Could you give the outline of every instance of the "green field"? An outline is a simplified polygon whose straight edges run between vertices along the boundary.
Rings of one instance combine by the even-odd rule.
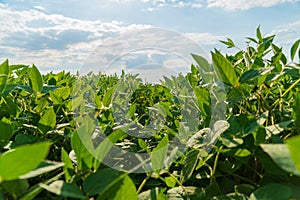
[[[82,77],[68,72],[41,74],[36,66],[10,65],[8,59],[0,65],[0,199],[133,199],[226,199],[277,200],[300,199],[300,47],[300,38],[291,47],[287,56],[282,48],[273,43],[274,36],[263,37],[258,27],[256,38],[247,38],[247,47],[243,50],[238,49],[232,40],[220,41],[229,48],[235,49],[237,53],[226,55],[217,50],[211,52],[213,64],[209,64],[205,59],[197,55],[192,56],[199,65],[193,66],[188,74],[165,79],[159,84],[142,83],[136,86],[130,97],[128,110],[122,111],[122,98],[116,96],[116,92],[123,91],[122,84],[140,80],[134,75],[125,74],[108,76],[104,74],[89,74]],[[105,140],[98,144],[92,153],[87,145],[89,139],[84,140],[83,137],[95,131],[98,126],[110,141],[126,151],[134,153],[146,153],[150,155],[150,169],[142,173],[135,173],[135,169],[130,169],[125,172],[116,170],[104,163],[104,159],[111,147]],[[120,119],[115,118],[114,113],[127,111],[125,119],[133,122],[141,127],[151,127],[151,121],[156,116],[161,116],[157,120],[164,119],[164,124],[149,137],[135,137],[126,133],[125,128],[120,128]],[[184,133],[187,137],[194,136],[185,150],[177,153],[179,155],[168,167],[164,166],[168,153],[166,148],[179,133]],[[219,132],[218,138],[210,144],[204,135],[200,135],[206,131]],[[187,118],[185,112],[199,112],[198,119]],[[217,124],[223,125],[219,131],[211,127]],[[117,167],[119,162],[115,162],[113,167]],[[175,94],[172,88],[177,88]],[[141,161],[140,167],[145,167]],[[190,85],[185,86],[184,81]],[[221,111],[215,112],[220,107]],[[215,96],[211,93],[220,94]]]

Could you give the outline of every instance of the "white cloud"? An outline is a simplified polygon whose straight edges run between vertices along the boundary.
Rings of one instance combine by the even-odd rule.
[[[151,11],[152,11],[162,7],[168,7],[183,8],[187,7],[194,8],[201,8],[205,6],[210,7],[218,7],[223,8],[226,10],[247,10],[256,7],[270,7],[278,4],[287,3],[292,3],[299,2],[299,0],[252,0],[254,1],[248,0],[110,0],[107,2],[116,3],[133,3],[131,2],[140,3],[144,3],[149,5],[148,9],[146,10]]]
[[[33,7],[37,10],[44,11],[46,10],[44,7],[40,6],[35,6]]]
[[[187,33],[184,35],[201,45],[213,45],[219,43],[219,40],[223,40],[228,36],[220,35],[216,35],[209,33]]]
[[[278,4],[287,3],[294,3],[300,1],[298,0],[257,0],[253,1],[249,0],[207,0],[207,6],[210,7],[218,7],[223,8],[227,10],[247,10],[256,7],[270,7]]]
[[[33,62],[38,66],[42,66],[52,68],[56,66],[77,67],[82,64],[91,52],[100,44],[101,40],[110,35],[135,28],[145,27],[145,25],[131,24],[133,25],[124,25],[119,21],[104,22],[99,20],[93,21],[76,19],[57,14],[47,14],[43,12],[41,7],[36,7],[33,9],[17,11],[6,5],[0,3],[0,25],[1,29],[0,36],[0,51],[1,49],[0,61],[9,58],[12,63],[17,63],[30,64]]]
[[[270,34],[275,35],[276,35],[275,40],[280,42],[277,43],[282,46],[286,47],[286,50],[290,48],[293,43],[298,39],[300,39],[300,20],[290,23],[286,23],[288,24],[281,25],[275,28]]]

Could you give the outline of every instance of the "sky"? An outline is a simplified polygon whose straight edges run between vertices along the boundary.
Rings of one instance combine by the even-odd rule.
[[[158,33],[146,36],[137,35],[135,31],[147,28],[157,28],[152,30],[165,30],[163,35],[171,50],[183,48],[187,51],[192,47],[183,43],[185,37],[199,45],[207,54],[215,48],[219,49],[223,52],[228,52],[226,46],[221,44],[218,40],[225,40],[228,36],[241,48],[245,47],[246,37],[254,37],[256,28],[260,25],[262,32],[266,35],[276,34],[275,43],[283,47],[285,52],[289,52],[290,47],[300,36],[300,0],[188,0],[184,1],[178,0],[73,0],[38,0],[0,0],[0,63],[8,58],[11,64],[34,64],[44,72],[61,70],[76,71],[87,64],[94,52],[100,52],[97,57],[105,55],[106,64],[111,62],[111,57],[101,53],[103,49],[103,44],[111,46],[107,49],[114,53],[115,58],[123,54],[123,60],[127,60],[127,65],[142,62],[141,58],[132,60],[133,55],[125,57],[124,51],[130,48],[116,45],[113,50],[111,44],[107,42],[112,36],[120,42],[120,38],[126,42],[128,36],[116,37],[117,34],[134,33],[133,41],[151,41],[151,37],[158,37]],[[175,64],[176,58],[169,60],[170,56],[161,57],[152,53],[151,56],[144,56],[143,59],[156,58],[156,63],[164,63]],[[157,40],[144,44],[144,48],[156,42],[161,43]],[[165,50],[169,50],[167,46],[157,44],[157,47],[163,46]],[[177,33],[177,38],[171,37],[172,33]],[[143,43],[137,46],[133,45],[133,48],[142,47]]]

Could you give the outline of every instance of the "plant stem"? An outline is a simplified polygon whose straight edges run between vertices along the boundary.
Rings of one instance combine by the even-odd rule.
[[[151,176],[147,176],[142,182],[139,187],[137,191],[137,193],[138,195],[141,191],[143,187],[146,183],[147,181],[150,177]]]
[[[270,110],[274,108],[275,107],[278,102],[279,104],[280,99],[283,97],[289,92],[299,83],[300,83],[300,78],[292,84],[282,95],[280,98],[279,98],[271,105]]]
[[[216,157],[214,161],[214,165],[212,171],[212,178],[214,176],[217,166],[219,156],[220,152],[221,149],[222,151],[223,146],[221,146],[219,150],[217,152]]]

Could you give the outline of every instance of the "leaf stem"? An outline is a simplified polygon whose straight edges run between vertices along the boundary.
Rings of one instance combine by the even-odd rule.
[[[279,98],[271,105],[270,110],[274,108],[275,107],[277,103],[279,103],[281,98],[282,98],[289,92],[299,83],[300,83],[300,78],[292,84],[282,95],[280,98]]]
[[[137,191],[137,194],[139,194],[146,183],[147,181],[150,177],[151,176],[147,176],[142,182],[139,187]]]

